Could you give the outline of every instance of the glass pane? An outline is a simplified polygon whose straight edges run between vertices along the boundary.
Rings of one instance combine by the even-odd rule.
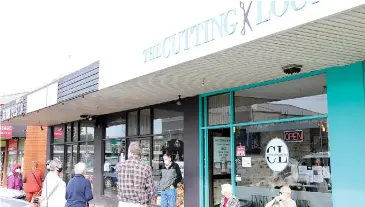
[[[132,136],[137,135],[138,119],[138,115],[137,111],[133,112],[129,112],[128,115],[128,136]]]
[[[20,139],[18,142],[18,160],[17,162],[22,166],[21,171],[23,174],[24,170],[24,147],[25,141],[24,139]]]
[[[67,130],[66,128],[67,131],[66,136],[66,140],[67,142],[71,142],[72,141],[71,132],[71,124],[67,124]]]
[[[53,158],[51,159],[57,159],[62,163],[64,163],[64,145],[54,145],[53,148]],[[61,177],[63,177],[63,172],[62,170]]]
[[[94,121],[92,122],[87,122],[81,123],[80,140],[83,141],[90,141],[94,140],[94,129],[95,123]]]
[[[140,111],[140,135],[152,134],[151,133],[151,116],[150,109],[144,109]]]
[[[179,133],[183,131],[184,125],[184,116],[183,112],[171,110],[157,109],[158,108],[154,109],[153,132],[155,134],[175,133]]]
[[[121,118],[119,118],[108,122],[107,124],[106,131],[106,138],[109,139],[114,139],[121,138],[126,136],[126,120]]]
[[[247,200],[266,203],[279,194],[280,187],[284,185],[289,185],[292,190],[292,199],[302,206],[311,206],[311,204],[316,204],[316,206],[332,207],[332,189],[331,176],[330,151],[328,143],[327,120],[313,120],[271,124],[246,127],[237,127],[235,131],[236,155],[236,175],[237,187],[236,191],[239,199]]]
[[[283,119],[307,116],[311,116],[327,114],[326,75],[319,75],[312,77],[290,81],[275,84],[271,85],[244,90],[235,92],[235,123],[253,122]]]
[[[78,141],[78,135],[79,137],[78,130],[78,124],[76,121],[73,125],[73,131],[72,140],[75,141],[73,142]]]
[[[94,164],[94,143],[92,142],[87,142],[85,143],[80,143],[80,155],[79,153],[80,160],[78,161],[83,162],[86,164],[86,170],[87,174],[93,174],[94,167],[93,162]]]
[[[115,197],[117,194],[117,181],[115,168],[119,161],[125,161],[126,145],[125,139],[119,140],[121,139],[112,139],[110,140],[106,140],[105,143],[105,153],[104,170],[103,168],[104,174],[104,195],[111,197]]]
[[[224,94],[208,97],[208,125],[217,125],[228,124],[230,120],[230,100],[229,93],[225,94]]]
[[[150,165],[151,158],[150,153],[151,152],[150,149],[150,140],[142,140],[140,141],[142,150],[141,158],[142,162],[143,162],[148,165]]]
[[[8,176],[12,169],[12,167],[13,165],[17,163],[17,151],[18,145],[17,140],[9,140],[8,143],[8,148],[7,165],[7,174]]]
[[[55,126],[54,129],[54,143],[63,143],[64,141],[65,136],[64,131],[64,126],[60,125],[61,126]]]
[[[73,166],[74,164],[72,162],[72,147],[71,145],[67,145],[66,148],[67,152],[66,157],[67,159],[66,164],[66,168],[65,170],[66,178],[65,182],[67,183],[72,177]]]

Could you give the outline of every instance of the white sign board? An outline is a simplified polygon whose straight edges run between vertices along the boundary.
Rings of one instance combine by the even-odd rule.
[[[242,167],[251,167],[251,157],[242,157]]]
[[[230,137],[214,137],[213,141],[214,143],[214,162],[224,162],[231,161],[231,154],[230,141]]]
[[[271,170],[275,172],[280,172],[284,170],[287,166],[289,161],[289,150],[286,144],[282,139],[278,138],[271,139],[267,146],[265,151],[265,155],[266,161]]]

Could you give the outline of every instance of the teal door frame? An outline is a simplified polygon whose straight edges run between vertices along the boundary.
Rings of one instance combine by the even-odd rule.
[[[208,133],[209,129],[230,128],[231,160],[231,184],[233,187],[233,193],[236,193],[235,151],[235,141],[234,137],[235,131],[235,127],[244,126],[248,126],[265,124],[276,123],[281,123],[297,121],[310,120],[327,118],[327,114],[323,115],[319,115],[275,120],[271,120],[255,122],[235,123],[234,110],[235,109],[234,102],[234,92],[240,90],[245,90],[253,88],[265,86],[288,81],[324,74],[326,73],[327,69],[305,73],[276,79],[242,86],[203,94],[199,95],[199,144],[200,154],[199,161],[200,166],[199,169],[199,176],[200,180],[199,187],[199,199],[200,207],[209,207],[210,198],[209,179],[209,155]],[[228,124],[209,126],[208,119],[208,100],[209,96],[219,95],[219,94],[229,93],[230,106],[229,104],[230,112],[230,119]]]

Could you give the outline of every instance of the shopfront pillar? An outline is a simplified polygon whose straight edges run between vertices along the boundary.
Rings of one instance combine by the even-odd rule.
[[[354,206],[365,206],[365,161],[365,99],[364,62],[359,62],[343,67],[328,68],[327,77],[328,122],[330,145],[331,169],[333,189],[333,207]]]

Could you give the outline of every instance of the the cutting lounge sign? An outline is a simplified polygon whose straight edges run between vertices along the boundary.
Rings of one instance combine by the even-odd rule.
[[[286,144],[282,139],[278,138],[275,138],[271,140],[270,141],[267,145],[265,153],[266,161],[269,167],[275,172],[280,172],[284,170],[287,166],[289,161],[289,150]]]
[[[268,22],[274,18],[283,17],[290,10],[299,11],[304,9],[310,5],[318,3],[319,0],[258,0],[254,1],[237,1],[237,7],[223,12],[215,16],[200,22],[162,39],[162,41],[144,50],[143,49],[144,63],[157,59],[170,57],[211,42],[235,34],[238,30],[243,35],[255,30],[255,26],[258,26]]]

